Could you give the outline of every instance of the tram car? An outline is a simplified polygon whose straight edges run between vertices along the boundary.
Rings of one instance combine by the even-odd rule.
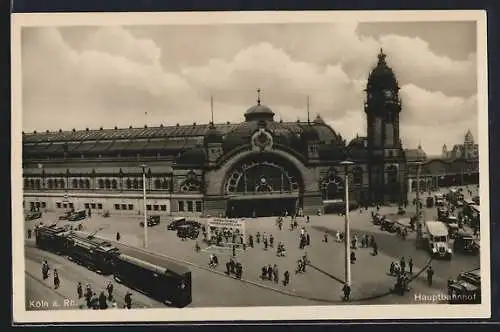
[[[66,248],[65,253],[70,260],[82,265],[91,270],[104,275],[108,275],[113,273],[113,261],[120,253],[119,249],[111,245],[109,242],[101,241],[84,236],[72,232],[66,236],[65,243]]]
[[[35,243],[37,247],[43,250],[50,251],[55,253],[60,254],[64,253],[65,249],[65,235],[69,232],[63,227],[57,227],[55,224],[50,226],[46,226],[38,227],[35,231]]]
[[[186,267],[177,264],[173,262],[169,262],[163,266],[159,266],[122,253],[114,260],[114,279],[119,282],[144,293],[166,304],[180,308],[187,306],[192,302],[191,273]]]

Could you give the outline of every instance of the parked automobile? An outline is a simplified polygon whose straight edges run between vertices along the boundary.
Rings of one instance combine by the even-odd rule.
[[[41,218],[42,214],[41,212],[30,212],[26,214],[25,220],[29,221],[32,220],[38,219]]]
[[[184,217],[178,217],[174,219],[167,225],[167,229],[170,230],[176,230],[178,226],[182,225],[182,223],[186,221],[186,218]]]
[[[61,215],[57,218],[60,220],[68,220],[69,216],[70,218],[71,213],[72,212],[68,211],[66,212],[62,215]]]
[[[381,223],[381,230],[384,230],[388,232],[392,233],[396,232],[397,228],[396,222],[395,221],[384,218]]]
[[[385,218],[378,213],[374,213],[376,214],[372,214],[372,220],[375,225],[380,225],[382,220],[384,219],[382,218]]]
[[[148,227],[152,227],[156,225],[160,224],[160,216],[158,215],[152,215],[148,217],[147,224]],[[142,221],[139,223],[141,227],[144,227],[144,221]]]
[[[454,251],[459,251],[463,253],[466,253],[476,255],[479,253],[479,246],[475,239],[473,235],[467,232],[461,231],[460,231],[455,235],[454,246]]]
[[[429,196],[428,198],[427,196],[426,203],[427,208],[433,208],[434,206],[434,198]]]
[[[182,239],[190,238],[191,239],[197,239],[199,235],[200,231],[197,227],[191,224],[182,224],[184,225],[179,225],[177,228],[177,236]]]
[[[437,217],[438,221],[447,222],[449,215],[449,210],[445,207],[438,207],[437,212]]]
[[[83,210],[78,210],[71,213],[70,214],[67,218],[68,221],[77,221],[85,219],[87,217],[86,210],[81,209]]]

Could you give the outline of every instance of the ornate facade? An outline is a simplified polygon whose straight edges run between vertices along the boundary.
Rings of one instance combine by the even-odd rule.
[[[399,115],[401,108],[398,85],[394,74],[385,61],[385,54],[381,51],[378,58],[378,63],[369,76],[366,92],[367,137],[357,137],[347,144],[344,139],[318,116],[312,121],[283,122],[274,120],[274,112],[259,100],[245,112],[245,121],[237,124],[200,124],[118,129],[81,130],[35,133],[23,133],[23,167],[25,208],[35,205],[50,210],[63,210],[70,207],[92,209],[96,214],[107,210],[112,214],[142,214],[143,165],[146,175],[147,209],[156,214],[192,214],[240,216],[281,214],[285,209],[290,213],[300,208],[308,215],[335,201],[341,201],[344,196],[344,159],[354,162],[348,167],[350,198],[361,204],[405,201],[408,188],[406,161],[399,134]]]

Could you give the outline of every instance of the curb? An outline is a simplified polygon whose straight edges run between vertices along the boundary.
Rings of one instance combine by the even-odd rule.
[[[110,242],[117,243],[125,247],[133,249],[143,253],[164,258],[183,264],[187,265],[222,276],[243,282],[284,295],[313,301],[328,303],[346,303],[341,299],[338,300],[321,298],[303,295],[273,287],[244,278],[239,279],[229,276],[223,272],[212,269],[187,261],[162,254],[157,253],[130,245],[118,242],[117,241],[99,236],[94,236],[96,237]],[[365,301],[380,298],[391,294],[393,290],[389,290],[383,293],[360,298],[351,298],[351,301]],[[410,283],[415,278],[417,278],[427,267],[431,263],[432,259],[429,259],[421,270],[410,279]]]

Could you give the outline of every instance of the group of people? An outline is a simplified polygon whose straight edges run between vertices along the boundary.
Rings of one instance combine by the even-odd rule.
[[[271,281],[278,285],[279,281],[279,272],[278,268],[276,264],[272,265],[270,264],[262,267],[260,279],[265,280]],[[288,285],[290,281],[290,274],[288,270],[286,270],[283,274],[283,280],[282,282],[284,286]]]
[[[226,264],[226,271],[225,273],[230,276],[232,275],[236,277],[237,279],[241,279],[242,277],[243,267],[241,263],[234,260],[232,259],[234,258],[230,258],[228,262]]]
[[[82,283],[78,281],[77,288],[77,293],[78,299],[85,298],[87,309],[100,310],[108,309],[108,301],[112,302],[111,307],[113,308],[117,308],[116,302],[113,296],[114,287],[112,282],[108,282],[105,286],[106,291],[108,295],[106,296],[104,290],[101,290],[99,296],[97,296],[97,293],[92,289],[91,285],[87,283],[85,287],[85,291],[83,290]],[[125,296],[125,303],[124,307],[130,309],[132,306],[132,294],[128,291]]]
[[[43,280],[47,280],[49,277],[50,266],[49,265],[47,261],[48,260],[43,260],[41,269],[42,271],[42,276]],[[60,286],[60,280],[58,270],[54,268],[53,273],[53,279],[54,289],[58,289]]]

